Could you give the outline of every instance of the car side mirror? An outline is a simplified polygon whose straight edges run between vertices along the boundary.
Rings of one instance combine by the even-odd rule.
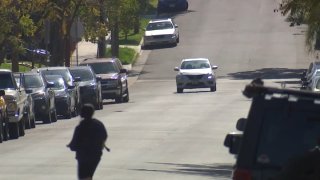
[[[174,70],[175,71],[179,71],[179,67],[175,67]]]
[[[214,65],[212,65],[212,69],[218,69],[218,66]]]
[[[247,120],[246,118],[241,118],[237,121],[236,128],[236,129],[240,131],[244,131],[245,129],[246,124]]]
[[[241,142],[243,134],[239,132],[232,132],[228,134],[227,135],[224,141],[224,146],[228,147],[229,149],[229,153],[234,154],[238,154],[240,149]]]
[[[4,90],[0,90],[0,96],[4,96],[5,95],[5,91]]]
[[[54,82],[47,82],[47,88],[53,88],[54,86]]]
[[[178,26],[179,25],[175,24],[175,28],[178,28]]]
[[[122,69],[121,68],[120,73],[127,73],[128,72],[127,69]]]
[[[99,81],[101,81],[102,77],[101,79],[101,76],[96,76],[96,80]]]
[[[81,78],[79,77],[75,77],[74,80],[74,82],[80,82],[81,80]]]

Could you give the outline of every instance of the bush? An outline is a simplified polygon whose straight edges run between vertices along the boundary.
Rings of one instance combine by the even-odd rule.
[[[122,64],[126,65],[127,64],[133,64],[137,57],[137,53],[134,49],[126,47],[120,47],[119,50],[119,59],[121,60]],[[111,48],[107,48],[107,53],[106,57],[112,57],[111,54]]]

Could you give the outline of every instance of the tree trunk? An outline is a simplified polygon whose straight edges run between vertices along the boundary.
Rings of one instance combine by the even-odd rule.
[[[140,21],[138,15],[134,18],[134,34],[138,34],[140,30]]]
[[[65,64],[63,64],[67,67],[70,67],[71,63],[70,62],[71,46],[70,36],[69,34],[71,33],[68,33],[65,37]]]
[[[19,63],[18,65],[19,62],[16,55],[13,54],[11,58],[12,68],[12,72],[19,72]]]
[[[102,58],[106,56],[106,41],[105,37],[99,37],[98,45],[98,49],[97,58]]]
[[[119,31],[118,22],[115,22],[113,29],[112,27],[111,38],[111,53],[113,57],[119,57]]]
[[[50,38],[49,51],[51,55],[50,60],[50,65],[53,66],[63,65],[64,59],[64,41],[63,36],[60,30],[61,28],[61,24],[57,23],[53,23],[55,24],[51,26],[50,33]]]

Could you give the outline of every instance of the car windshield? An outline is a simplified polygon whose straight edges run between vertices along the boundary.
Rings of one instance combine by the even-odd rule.
[[[64,80],[69,83],[72,83],[72,78],[71,80],[70,73],[67,71],[69,70],[63,69],[52,69],[48,70],[44,70],[41,72],[45,75],[61,75]]]
[[[101,74],[118,73],[120,70],[111,62],[104,62],[100,63],[91,63],[87,65],[90,65],[93,70],[96,74]]]
[[[86,69],[70,69],[70,71],[73,77],[80,77],[81,79],[81,81],[91,81],[95,78],[94,77],[90,70]]]
[[[320,114],[318,109],[299,106],[299,107],[293,105],[288,107],[291,111],[288,113],[280,113],[279,110],[274,107],[273,108],[269,108],[265,111],[261,134],[258,147],[256,161],[257,159],[257,164],[266,166],[275,167],[280,167],[286,163],[288,159],[297,156],[301,155],[311,149],[315,147],[320,139]]]
[[[173,28],[173,26],[171,22],[155,22],[153,23],[149,23],[146,29],[148,31],[156,30],[171,29]]]
[[[14,83],[12,80],[12,78],[11,74],[7,73],[3,74],[0,74],[0,89],[10,89],[15,88]]]
[[[206,60],[192,60],[190,61],[183,61],[181,65],[181,69],[197,69],[210,68],[210,65],[208,61]]]
[[[59,78],[47,76],[46,79],[48,82],[52,82],[54,83],[54,87],[52,87],[52,89],[57,90],[66,89],[66,86],[64,80],[61,78]]]
[[[40,76],[38,75],[26,75],[24,76],[25,88],[39,88],[44,86],[44,84]]]

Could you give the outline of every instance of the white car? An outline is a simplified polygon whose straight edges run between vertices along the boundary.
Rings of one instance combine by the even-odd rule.
[[[145,33],[143,39],[143,43],[142,47],[144,48],[150,45],[166,44],[170,44],[177,45],[178,42],[179,44],[179,34],[178,25],[174,23],[174,21],[170,18],[166,18],[168,19],[158,19],[150,20],[146,28]]]
[[[210,61],[206,58],[194,58],[190,59],[183,59],[181,63],[180,68],[175,66],[174,70],[179,72],[176,77],[177,94],[178,93],[182,93],[184,89],[205,88],[209,88],[212,92],[216,91],[216,79],[215,74],[213,70],[218,68],[219,67],[215,65],[211,65]]]

